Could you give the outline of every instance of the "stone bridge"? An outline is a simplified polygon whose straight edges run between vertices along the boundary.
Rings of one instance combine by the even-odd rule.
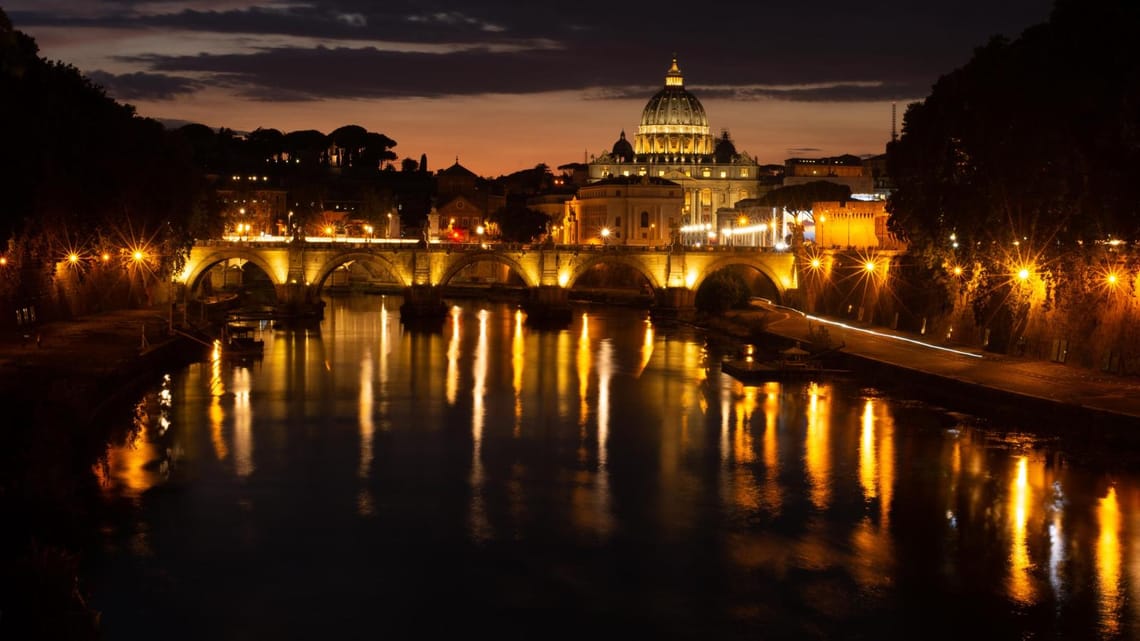
[[[213,266],[251,263],[264,272],[273,284],[280,304],[303,304],[319,300],[320,291],[335,270],[356,262],[376,273],[384,273],[390,286],[408,289],[445,287],[466,267],[486,260],[508,266],[530,290],[544,290],[543,299],[565,300],[565,291],[574,287],[579,278],[598,265],[626,265],[642,275],[655,292],[658,302],[675,307],[691,306],[693,293],[709,275],[732,265],[743,265],[767,280],[780,303],[799,284],[793,253],[746,247],[717,247],[709,248],[573,245],[548,246],[509,244],[403,244],[368,242],[252,242],[213,240],[200,242],[194,247],[182,272],[176,279],[190,291],[195,290]]]

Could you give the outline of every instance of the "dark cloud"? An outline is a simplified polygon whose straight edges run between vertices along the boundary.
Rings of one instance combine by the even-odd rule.
[[[202,88],[202,83],[188,78],[161,74],[140,72],[118,75],[96,70],[87,73],[88,78],[105,89],[109,95],[121,100],[162,100],[171,99],[181,95],[192,93]]]
[[[677,52],[688,84],[702,86],[701,95],[741,99],[769,97],[801,101],[905,99],[924,96],[939,76],[963,64],[974,49],[999,32],[1012,36],[1047,17],[1051,0],[969,0],[937,4],[884,0],[871,5],[836,0],[773,4],[727,0],[716,5],[715,19],[701,17],[698,6],[685,11],[649,11],[640,3],[611,3],[602,10],[572,11],[558,3],[520,3],[512,1],[419,0],[336,0],[308,3],[261,2],[246,9],[213,10],[177,8],[186,4],[122,0],[100,4],[101,11],[10,10],[16,25],[166,30],[227,34],[265,44],[242,52],[179,56],[160,51],[134,60],[153,73],[200,74],[257,98],[299,100],[329,97],[430,96],[596,89],[596,97],[646,96],[643,87],[659,87],[671,54]],[[361,43],[407,43],[406,51],[387,51]],[[432,53],[414,53],[413,48],[436,47]],[[780,89],[733,89],[760,86]]]

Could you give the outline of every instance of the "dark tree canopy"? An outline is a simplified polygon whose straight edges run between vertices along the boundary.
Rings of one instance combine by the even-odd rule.
[[[1140,4],[1130,0],[1059,0],[1048,23],[1030,28],[1014,41],[997,38],[977,50],[967,65],[942,77],[925,100],[908,107],[901,138],[888,147],[888,171],[898,188],[889,201],[891,230],[909,240],[912,249],[936,263],[951,247],[950,235],[954,233],[960,259],[1017,241],[1035,253],[1054,252],[1107,239],[1140,240],[1140,41],[1135,35],[1140,27]]]
[[[824,180],[820,180],[801,184],[777,188],[769,192],[758,199],[758,204],[762,206],[781,207],[793,212],[811,212],[814,202],[841,201],[849,200],[852,192],[848,186]]]
[[[540,212],[535,211],[526,207],[524,199],[510,198],[505,206],[492,213],[489,219],[499,226],[501,239],[510,242],[530,242],[544,234],[550,221],[548,216]]]
[[[32,249],[36,260],[56,259],[66,249],[88,247],[104,238],[165,243],[167,259],[175,259],[176,249],[190,243],[199,212],[201,182],[183,138],[165,130],[158,122],[136,116],[132,107],[114,101],[73,67],[40,59],[34,40],[14,29],[0,12],[0,129],[0,138],[12,152],[5,159],[6,206],[0,210],[0,235]]]

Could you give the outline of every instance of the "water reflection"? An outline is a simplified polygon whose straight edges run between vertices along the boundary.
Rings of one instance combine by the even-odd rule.
[[[763,497],[764,508],[775,516],[779,514],[782,503],[782,497],[781,486],[779,482],[780,468],[780,452],[778,426],[780,411],[780,401],[781,385],[776,382],[769,382],[764,384],[763,390],[764,396],[763,406],[764,416],[763,456],[765,475]]]
[[[805,461],[811,488],[810,493],[811,501],[817,510],[822,511],[827,509],[831,495],[830,469],[831,465],[829,410],[828,388],[813,382],[808,385],[808,405],[806,413]]]
[[[249,476],[254,471],[253,452],[253,437],[252,428],[253,412],[250,402],[251,383],[250,378],[250,371],[246,366],[234,367],[233,392],[234,440],[234,464],[237,475],[243,477]]]
[[[471,393],[472,402],[471,417],[472,456],[470,478],[471,494],[470,517],[470,527],[472,539],[483,542],[491,537],[491,527],[485,510],[483,491],[484,474],[482,454],[484,423],[486,417],[484,403],[488,365],[488,337],[487,330],[488,312],[484,308],[477,311],[478,325],[478,338],[473,366],[473,381]],[[453,322],[458,325],[460,316],[453,313]]]
[[[1013,477],[1010,493],[1011,550],[1010,555],[1010,591],[1013,598],[1023,604],[1031,603],[1033,598],[1033,585],[1029,576],[1030,564],[1029,553],[1026,540],[1026,525],[1031,494],[1028,481],[1028,459],[1024,456],[1019,456],[1016,462],[1016,471]]]
[[[620,620],[656,621],[679,636],[721,638],[726,629],[787,638],[924,636],[926,621],[940,621],[952,633],[966,633],[984,616],[996,636],[1070,637],[1090,629],[1105,637],[1125,637],[1136,631],[1138,486],[1136,474],[1116,474],[1107,486],[1100,471],[1067,463],[1055,444],[977,426],[974,421],[842,381],[745,385],[719,372],[717,356],[692,329],[654,327],[640,311],[589,309],[562,331],[529,330],[519,309],[484,303],[456,304],[441,334],[405,333],[384,300],[332,302],[321,332],[268,331],[266,358],[256,369],[214,359],[175,375],[171,415],[109,450],[104,476],[107,494],[140,497],[172,478],[172,452],[185,451],[181,492],[151,494],[156,509],[134,515],[132,553],[157,559],[149,575],[168,577],[169,598],[194,604],[204,627],[248,620],[240,594],[257,594],[276,611],[362,616],[364,603],[410,595],[384,612],[398,621],[408,603],[478,602],[465,617],[486,624],[487,612],[529,607],[570,621],[602,612]],[[146,581],[113,586],[128,594],[149,589]],[[299,597],[290,590],[297,584],[322,586]],[[295,582],[277,582],[283,561]],[[130,615],[110,607],[111,620]]]
[[[1107,495],[1099,500],[1096,509],[1097,524],[1099,531],[1096,543],[1096,569],[1099,600],[1100,630],[1106,636],[1115,636],[1120,630],[1120,613],[1123,599],[1120,588],[1121,578],[1121,553],[1119,537],[1121,518],[1115,485],[1110,486]]]

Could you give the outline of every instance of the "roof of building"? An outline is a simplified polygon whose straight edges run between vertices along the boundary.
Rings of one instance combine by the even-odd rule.
[[[477,175],[459,164],[458,158],[457,157],[454,164],[446,169],[439,171],[439,175],[452,176],[461,176],[478,177]]]
[[[679,186],[679,183],[664,178],[653,176],[613,176],[590,183],[585,187],[603,186],[608,185],[646,185],[669,186]]]
[[[615,142],[612,148],[612,155],[617,158],[625,162],[631,162],[634,158],[634,150],[632,144],[627,140],[624,129],[620,133],[619,140]]]

